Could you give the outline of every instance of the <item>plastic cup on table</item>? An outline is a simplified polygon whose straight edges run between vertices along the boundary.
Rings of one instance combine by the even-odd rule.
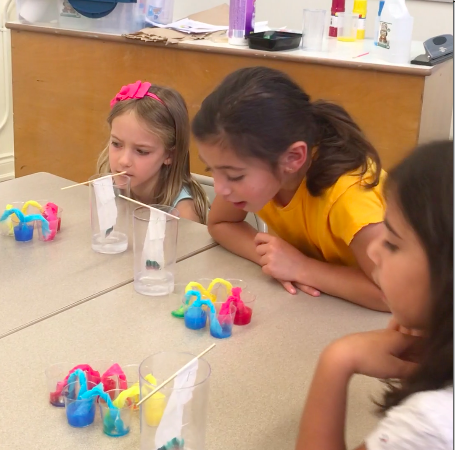
[[[69,384],[64,389],[63,394],[67,419],[69,425],[76,428],[82,428],[90,425],[94,422],[96,407],[96,397],[85,399],[77,399],[80,388],[79,380],[74,382]],[[89,391],[96,385],[91,382],[87,382],[87,387]]]
[[[14,232],[12,220],[12,216],[10,216],[5,220],[0,222],[0,235],[13,237],[14,236]],[[21,210],[22,206],[23,206],[24,202],[15,201],[7,204],[10,205],[14,208],[20,210]],[[5,206],[0,212],[0,216],[6,209],[6,204]]]
[[[249,291],[242,291],[239,298],[243,301],[243,306],[237,308],[234,320],[234,325],[246,325],[250,323],[252,318],[253,311],[255,303],[256,297],[254,294]]]
[[[338,23],[337,40],[344,42],[352,42],[356,41],[357,37],[358,14],[354,14],[346,12],[341,12],[343,13],[338,13]]]
[[[215,314],[209,311],[210,334],[214,337],[220,339],[228,338],[232,335],[232,331],[234,323],[234,320],[237,309],[234,303],[230,303],[229,307],[229,311],[225,314],[220,314],[220,310],[222,307],[222,303],[218,302],[214,304],[215,310]]]
[[[182,415],[184,425],[180,430],[179,435],[174,437],[179,440],[175,447],[198,450],[206,448],[205,437],[207,424],[209,384],[211,370],[210,365],[204,358],[200,358],[190,366],[172,381],[142,403],[140,410],[140,438],[141,442],[140,448],[144,450],[154,450],[166,444],[173,436],[166,439],[161,433],[160,424],[166,425],[162,419],[167,406],[171,409],[175,398],[186,400],[181,403],[181,410],[177,412]],[[160,384],[195,358],[195,354],[175,352],[160,352],[145,359],[140,365],[140,390],[142,399],[154,390],[156,386]],[[150,374],[155,377],[154,384],[148,381]],[[159,445],[154,446],[157,437],[160,441]],[[171,426],[176,424],[171,418]]]
[[[122,407],[116,408],[110,408],[108,404],[101,398],[99,398],[99,406],[101,418],[103,425],[103,433],[112,437],[119,437],[127,435],[130,431],[131,417],[133,404],[132,400],[128,398]],[[122,391],[122,390],[117,389],[106,391],[112,402],[116,399]]]
[[[35,221],[27,222],[20,222],[16,215],[10,215],[13,227],[14,235],[16,241],[21,242],[27,242],[32,241],[35,224]]]
[[[178,225],[178,210],[169,206],[157,205],[150,205],[155,208],[161,210],[168,215],[160,213],[147,207],[139,207],[134,210],[133,215],[134,274],[134,288],[139,294],[150,296],[166,296],[174,291],[174,279],[176,264]]]
[[[117,254],[126,251],[128,247],[128,232],[130,220],[130,212],[129,214],[130,203],[119,196],[130,197],[130,177],[123,175],[118,175],[114,177],[102,178],[112,174],[98,174],[89,178],[90,183],[89,187],[90,203],[91,225],[92,236],[91,239],[91,247],[96,252],[106,254]]]
[[[63,395],[63,390],[66,385],[63,384],[63,382],[66,377],[71,369],[76,366],[76,364],[67,362],[61,362],[59,363],[53,364],[46,369],[45,372],[47,383],[49,395],[49,401],[53,406],[60,407],[64,407],[65,405]]]
[[[58,220],[57,233],[60,232],[61,228],[61,223],[63,210],[64,209],[59,206],[58,207],[57,216]]]
[[[128,364],[126,365],[121,365],[121,369],[122,368],[126,377],[128,389],[139,383],[139,364]],[[132,402],[132,411],[137,411],[141,408],[135,405],[139,402],[139,394],[136,398],[131,398]]]
[[[187,304],[187,300],[184,296],[183,302],[184,318],[185,326],[190,329],[197,330],[205,328],[207,320],[207,309],[202,306],[193,306],[193,302],[197,299],[194,297],[189,298]]]
[[[303,9],[303,22],[302,45],[302,49],[309,51],[321,51],[322,49],[323,39],[325,27],[326,10],[320,9]]]
[[[175,283],[173,292],[170,292],[167,296],[167,302],[168,308],[172,315],[174,317],[183,319],[184,315],[184,311],[183,307],[185,296],[185,289],[188,283]]]
[[[38,231],[38,238],[40,241],[47,242],[53,241],[58,231],[59,221],[58,216],[56,219],[52,220],[48,220],[49,228],[50,232],[46,234],[43,233],[42,227],[42,223],[43,222],[39,221],[36,226]]]
[[[87,381],[90,381],[96,384],[102,382],[101,377],[117,362],[113,360],[102,359],[97,360],[89,360],[88,364],[90,365],[93,370],[99,372],[100,378],[90,374],[87,374]],[[104,392],[105,391],[117,388],[119,384],[118,376],[110,377],[105,377],[103,385]]]

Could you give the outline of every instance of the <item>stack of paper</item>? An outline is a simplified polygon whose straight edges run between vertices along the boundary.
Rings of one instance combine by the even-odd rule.
[[[181,32],[189,34],[205,34],[214,32],[219,31],[224,31],[229,28],[226,26],[222,26],[212,25],[186,18],[175,22],[165,25],[154,22],[146,18],[146,21],[155,27],[162,28],[170,29]]]

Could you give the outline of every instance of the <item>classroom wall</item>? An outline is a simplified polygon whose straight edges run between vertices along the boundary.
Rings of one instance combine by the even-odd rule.
[[[10,32],[4,28],[3,11],[8,0],[0,0],[0,182],[14,177],[14,151],[13,128],[11,75],[10,56]]]
[[[2,15],[8,0],[0,0],[0,181],[14,177],[14,151],[11,76],[9,31],[2,27],[3,22]],[[445,3],[432,1],[408,0],[407,5],[410,12],[414,19],[413,39],[422,41],[433,36],[446,33],[453,34],[453,3]],[[256,21],[263,21],[268,20],[270,27],[286,27],[300,31],[302,23],[302,12],[304,8],[320,8],[330,10],[331,0],[256,0]],[[183,18],[192,13],[198,12],[220,4],[223,0],[175,0],[174,15],[175,19]],[[368,9],[366,31],[367,37],[372,37],[374,28],[374,18],[377,13],[379,0],[368,0]],[[14,4],[8,13],[11,20],[15,19]],[[352,9],[353,0],[346,0],[347,11]],[[453,130],[453,125],[451,129],[451,137]],[[224,1],[229,4],[229,0]]]

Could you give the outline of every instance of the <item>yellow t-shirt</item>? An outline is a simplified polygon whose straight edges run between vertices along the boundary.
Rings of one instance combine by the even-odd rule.
[[[284,207],[279,206],[274,200],[270,201],[258,214],[270,228],[272,232],[294,246],[307,256],[332,263],[350,266],[357,266],[356,259],[349,246],[356,233],[369,224],[379,223],[383,221],[385,209],[385,202],[382,193],[386,173],[382,170],[379,185],[370,189],[365,188],[361,177],[356,173],[346,174],[340,177],[334,185],[324,191],[322,195],[314,198],[309,192],[304,179],[289,204]],[[369,180],[369,172],[362,178]]]

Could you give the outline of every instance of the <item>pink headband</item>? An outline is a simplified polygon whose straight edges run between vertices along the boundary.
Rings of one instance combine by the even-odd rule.
[[[110,103],[111,109],[117,102],[130,99],[140,99],[146,96],[153,98],[158,101],[162,104],[165,105],[163,101],[156,95],[147,91],[151,88],[151,83],[147,82],[142,83],[141,81],[137,81],[136,83],[127,85],[122,87],[121,89],[111,101]]]

